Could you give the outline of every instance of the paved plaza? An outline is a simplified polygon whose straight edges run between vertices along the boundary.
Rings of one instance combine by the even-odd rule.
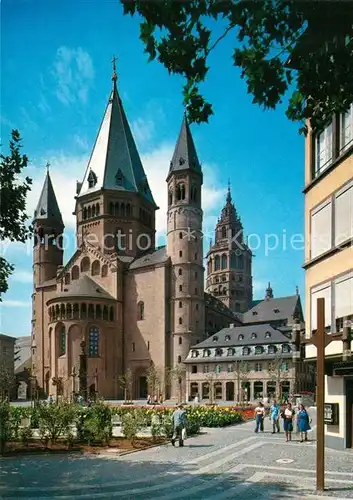
[[[315,494],[315,420],[309,442],[300,444],[296,438],[291,444],[285,442],[283,433],[272,435],[270,431],[270,423],[267,418],[264,433],[255,436],[253,422],[222,429],[207,429],[200,435],[186,440],[184,448],[173,448],[170,444],[118,457],[111,453],[101,457],[74,455],[40,456],[16,458],[6,458],[0,461],[0,498],[53,499],[115,498],[132,499],[210,499],[214,500],[237,499],[248,500],[253,499],[298,498],[318,499],[322,496]],[[327,490],[324,494],[327,499],[353,498],[353,454],[349,451],[340,452],[326,449],[326,484]]]

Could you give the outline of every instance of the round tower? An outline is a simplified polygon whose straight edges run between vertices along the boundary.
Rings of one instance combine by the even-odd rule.
[[[58,267],[63,265],[63,253],[62,236],[64,229],[64,225],[58,205],[48,170],[36,210],[35,210],[33,222],[34,228],[33,268],[34,287],[40,286],[44,282],[55,278],[57,273]]]
[[[179,367],[186,357],[191,346],[203,340],[205,315],[204,308],[204,282],[202,224],[203,213],[201,207],[201,192],[203,179],[201,168],[186,117],[184,116],[178,140],[171,163],[167,179],[168,193],[167,251],[172,263],[171,302],[171,320],[172,330],[171,363],[174,368]]]

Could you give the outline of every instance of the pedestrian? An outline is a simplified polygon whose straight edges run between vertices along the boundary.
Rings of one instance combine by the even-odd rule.
[[[172,417],[173,425],[173,435],[171,441],[172,445],[175,446],[175,442],[178,437],[180,447],[184,446],[185,433],[187,420],[186,419],[186,412],[183,408],[183,404],[179,404],[176,409],[173,413]]]
[[[47,402],[48,404],[52,404],[53,402],[53,398],[52,394],[49,394],[48,399],[47,397]]]
[[[297,424],[298,430],[300,433],[300,442],[303,442],[303,440],[308,441],[307,432],[311,429],[310,424],[310,418],[308,413],[303,404],[299,404],[299,406],[297,416]]]
[[[153,404],[152,403],[152,399],[150,395],[148,395],[147,398],[147,405]]]
[[[279,422],[280,414],[280,405],[277,404],[276,400],[274,400],[272,405],[270,408],[270,420],[272,420],[272,434],[275,434],[276,430],[278,434],[280,431],[280,426]]]
[[[283,419],[283,426],[286,438],[286,441],[292,441],[293,423],[293,419],[295,415],[295,411],[292,408],[292,404],[288,402],[287,406],[281,415]]]
[[[256,426],[255,427],[255,433],[258,433],[259,429],[263,432],[264,432],[264,424],[265,410],[264,406],[262,402],[259,402],[258,406],[255,409],[254,414]]]
[[[78,404],[81,408],[83,405],[83,397],[84,396],[80,395],[78,397]]]

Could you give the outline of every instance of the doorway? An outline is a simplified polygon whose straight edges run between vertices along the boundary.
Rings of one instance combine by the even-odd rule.
[[[353,449],[353,380],[347,380],[346,383],[346,448],[350,448]]]
[[[234,401],[234,382],[227,382],[226,385],[226,400],[229,401]]]
[[[148,390],[147,377],[145,376],[140,376],[139,379],[139,398],[146,399],[148,394]]]

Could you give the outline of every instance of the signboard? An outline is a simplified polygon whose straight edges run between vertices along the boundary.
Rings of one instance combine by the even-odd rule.
[[[337,403],[325,403],[324,408],[324,423],[328,425],[338,425],[339,423],[339,404]]]

